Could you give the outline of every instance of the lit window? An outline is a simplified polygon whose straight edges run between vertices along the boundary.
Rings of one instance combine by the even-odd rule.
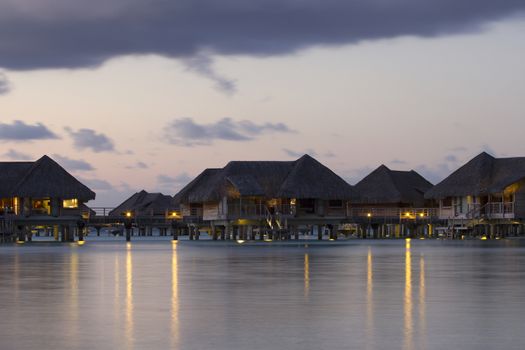
[[[64,200],[63,201],[63,208],[78,208],[78,199],[66,199]]]

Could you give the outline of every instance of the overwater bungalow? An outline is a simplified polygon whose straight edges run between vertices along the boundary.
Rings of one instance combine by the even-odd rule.
[[[439,217],[448,222],[447,233],[456,236],[473,234],[477,236],[490,237],[513,235],[522,233],[525,216],[525,157],[505,158],[495,158],[487,153],[483,152],[458,169],[427,192],[424,197],[439,201]]]
[[[350,215],[365,228],[366,236],[377,237],[397,237],[410,236],[415,234],[424,235],[430,234],[432,229],[431,220],[436,217],[437,212],[433,201],[424,198],[424,193],[434,186],[430,182],[414,170],[407,171],[391,170],[386,165],[381,165],[354,186],[360,196],[360,200],[353,206]]]
[[[44,156],[35,162],[0,162],[0,229],[3,236],[17,236],[19,241],[30,240],[33,232],[37,230],[52,231],[56,240],[71,241],[77,233],[81,239],[83,233],[86,211],[82,209],[84,203],[95,198],[95,193],[79,181],[48,156]]]
[[[349,202],[357,198],[358,194],[347,182],[309,155],[305,155],[295,161],[231,161],[224,168],[214,169],[206,169],[175,196],[175,202],[180,204],[182,218],[189,226],[191,239],[194,235],[198,238],[199,229],[206,228],[214,239],[227,237],[245,239],[254,238],[257,233],[260,239],[268,239],[298,237],[299,231],[315,233],[321,238],[326,231],[332,239],[337,239],[337,227],[348,219]]]
[[[167,235],[168,229],[172,227],[174,223],[181,219],[178,208],[175,204],[172,196],[159,193],[149,193],[144,190],[135,193],[115,208],[109,212],[108,216],[111,222],[116,222],[129,223],[138,229],[138,234],[144,236],[152,236],[154,227],[158,229],[161,235]]]

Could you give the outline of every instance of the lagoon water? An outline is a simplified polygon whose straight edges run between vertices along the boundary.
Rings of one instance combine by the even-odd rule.
[[[407,248],[405,241],[274,242],[268,243],[201,242],[138,241],[88,242],[84,245],[44,243],[0,246],[0,350],[42,349],[212,349],[216,350],[299,349],[525,349],[525,244],[520,241],[412,241]]]

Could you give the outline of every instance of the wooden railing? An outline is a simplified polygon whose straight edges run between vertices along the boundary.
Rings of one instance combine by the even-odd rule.
[[[468,204],[464,210],[458,206],[444,207],[440,208],[440,217],[453,219],[454,218],[479,219],[484,217],[489,218],[503,218],[507,217],[510,218],[514,216],[515,202],[489,202],[482,205],[479,203]]]
[[[389,207],[381,208],[359,207],[350,207],[348,210],[348,217],[366,218],[375,219],[381,218],[390,219],[424,219],[433,218],[437,217],[438,213],[438,208],[397,208]]]

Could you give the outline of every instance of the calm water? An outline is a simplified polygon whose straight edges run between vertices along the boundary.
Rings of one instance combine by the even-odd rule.
[[[413,240],[408,249],[403,241],[364,241],[278,244],[270,243],[180,242],[174,245],[169,242],[88,242],[83,246],[44,243],[0,246],[0,349],[255,349],[525,349],[525,244],[517,241],[473,241],[453,242]]]

